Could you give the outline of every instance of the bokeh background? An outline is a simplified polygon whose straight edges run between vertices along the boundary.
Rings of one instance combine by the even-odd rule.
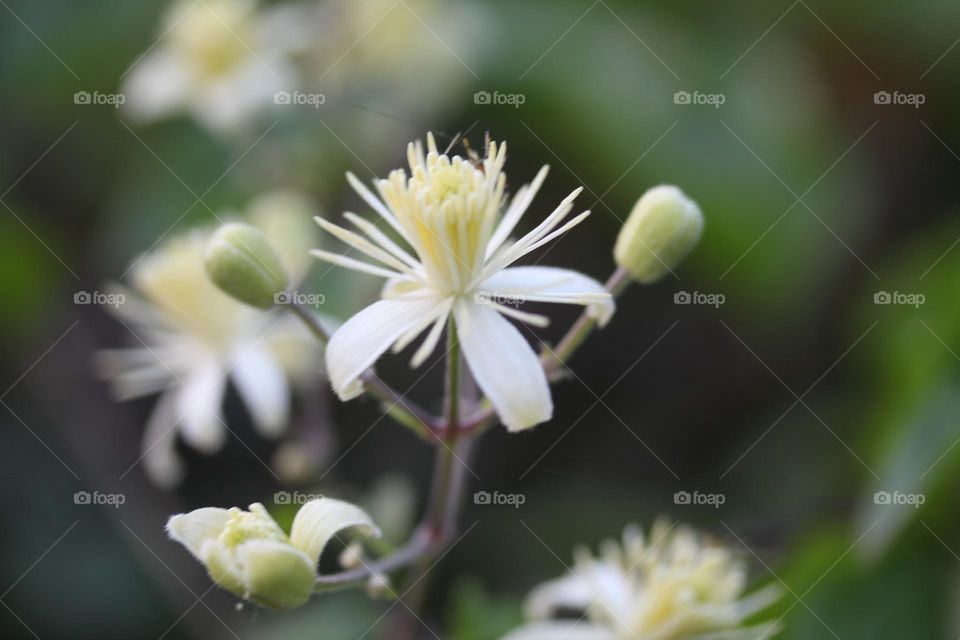
[[[390,638],[390,624],[374,624],[388,606],[351,593],[323,598],[290,615],[239,609],[161,529],[169,514],[205,505],[244,505],[282,490],[324,492],[375,504],[400,530],[419,513],[431,467],[431,451],[369,403],[336,404],[322,382],[298,400],[298,423],[291,427],[319,467],[300,477],[276,472],[278,444],[257,437],[234,393],[227,397],[227,417],[238,436],[212,458],[184,451],[189,476],[175,491],[160,491],[137,469],[141,432],[153,399],[117,404],[92,368],[93,353],[130,339],[103,306],[73,304],[76,292],[100,290],[162,236],[217,222],[210,212],[235,209],[271,186],[295,187],[312,196],[323,216],[367,209],[342,178],[347,169],[367,179],[403,164],[405,142],[435,131],[442,144],[460,131],[479,149],[485,132],[509,142],[508,174],[514,189],[547,162],[552,172],[524,224],[530,225],[577,185],[586,187],[578,203],[595,211],[589,221],[535,258],[604,278],[612,271],[611,248],[622,220],[643,190],[662,182],[678,184],[701,204],[708,223],[702,243],[674,277],[626,293],[610,326],[594,335],[571,363],[574,375],[555,388],[556,418],[526,434],[487,433],[475,453],[470,489],[524,494],[521,508],[467,504],[462,523],[472,528],[431,575],[429,621],[446,638],[490,640],[519,622],[522,595],[537,582],[562,574],[575,546],[617,536],[626,523],[648,524],[658,515],[692,522],[742,552],[758,583],[783,583],[783,639],[950,638],[960,633],[959,429],[960,391],[960,264],[958,83],[960,79],[960,5],[931,1],[633,2],[628,0],[354,3],[354,24],[330,23],[307,83],[327,97],[325,105],[268,109],[228,136],[183,115],[145,124],[108,105],[76,104],[75,92],[118,93],[142,54],[160,46],[166,1],[2,0],[0,8],[0,245],[2,390],[0,414],[0,629],[6,638]],[[317,267],[309,287],[326,295],[325,313],[344,318],[374,298],[379,282]],[[124,494],[120,508],[74,504],[75,491]],[[382,363],[383,375],[405,389],[412,379],[400,357]],[[555,341],[576,315],[561,308],[538,338]],[[410,391],[421,400],[436,397],[439,366]],[[676,492],[722,495],[722,506],[681,504]],[[883,492],[923,497],[921,506],[882,504]],[[483,104],[483,92],[517,96],[511,104]],[[684,292],[723,304],[677,304]]]

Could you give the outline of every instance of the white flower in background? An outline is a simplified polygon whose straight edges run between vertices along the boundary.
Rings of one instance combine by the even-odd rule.
[[[756,640],[772,637],[777,626],[768,622],[744,627],[746,619],[768,607],[779,598],[780,590],[771,586],[745,596],[747,576],[745,564],[727,548],[713,544],[688,528],[657,522],[647,538],[638,528],[627,528],[621,545],[611,540],[602,544],[600,556],[595,558],[586,548],[577,551],[573,568],[564,577],[544,583],[532,591],[525,604],[526,615],[532,622],[511,632],[503,640],[677,640]],[[580,619],[550,620],[551,616],[561,612],[578,614]]]
[[[261,435],[274,438],[285,430],[289,418],[291,384],[305,384],[316,379],[321,356],[318,346],[298,320],[279,311],[266,312],[246,306],[220,291],[204,273],[204,255],[211,232],[198,229],[172,239],[139,260],[131,270],[132,292],[126,292],[126,301],[115,312],[135,336],[134,347],[99,352],[97,363],[120,400],[158,393],[162,394],[148,421],[143,440],[143,461],[149,477],[161,486],[173,486],[183,477],[182,465],[175,451],[178,432],[189,446],[209,454],[221,449],[228,433],[220,411],[228,379],[235,385]],[[306,246],[312,243],[309,202],[290,192],[281,191],[264,195],[250,205],[248,219],[262,230],[280,255],[295,283],[305,274],[309,259]]]
[[[312,51],[321,86],[335,86],[339,91],[354,88],[381,93],[377,105],[400,103],[410,105],[420,102],[420,109],[431,109],[437,100],[449,101],[457,92],[455,88],[475,80],[468,67],[482,50],[495,46],[495,30],[486,9],[474,3],[450,2],[443,0],[405,0],[401,3],[394,0],[327,0],[321,3],[320,31]]]
[[[487,394],[507,429],[520,430],[547,420],[552,416],[552,401],[547,379],[536,353],[505,316],[543,327],[548,318],[517,310],[517,303],[527,301],[586,305],[602,324],[613,312],[612,298],[597,281],[572,270],[537,266],[510,267],[515,261],[574,227],[590,213],[584,212],[564,223],[581,188],[574,191],[536,227],[516,241],[509,238],[546,176],[547,166],[540,170],[532,184],[521,187],[506,207],[504,166],[506,145],[490,144],[487,157],[477,166],[462,158],[439,153],[431,134],[426,155],[418,142],[408,146],[409,177],[403,169],[391,172],[388,179],[375,181],[380,199],[349,173],[347,178],[361,196],[414,251],[416,258],[368,221],[350,212],[344,216],[367,237],[317,218],[319,225],[359,252],[381,264],[373,264],[318,249],[313,255],[339,265],[388,279],[380,300],[351,317],[331,338],[326,353],[329,376],[338,395],[345,401],[363,392],[358,377],[392,346],[398,351],[429,329],[427,337],[413,357],[412,366],[418,366],[434,351],[449,316],[453,314],[463,354],[480,388]]]
[[[152,121],[183,112],[189,113],[208,128],[217,131],[229,131],[245,125],[257,113],[273,104],[275,93],[295,86],[298,72],[290,56],[309,45],[312,38],[311,15],[306,5],[284,5],[261,9],[254,0],[180,0],[172,5],[161,27],[158,43],[132,66],[122,91],[127,99],[125,106],[130,117],[143,121]]]
[[[246,512],[238,508],[227,509],[208,507],[173,516],[168,520],[167,531],[171,538],[180,543],[206,567],[211,579],[221,587],[242,598],[273,609],[291,609],[305,604],[315,590],[318,560],[326,545],[342,531],[349,529],[366,536],[380,537],[379,530],[363,510],[349,503],[328,498],[321,498],[306,502],[295,515],[289,537],[260,503],[253,503]]]

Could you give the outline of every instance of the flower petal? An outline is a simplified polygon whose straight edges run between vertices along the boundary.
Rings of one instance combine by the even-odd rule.
[[[303,505],[294,518],[290,535],[291,544],[306,554],[315,565],[325,547],[335,535],[346,528],[357,527],[364,535],[380,537],[380,531],[366,512],[351,503],[330,498],[318,498],[310,501]]]
[[[496,311],[486,306],[460,300],[455,306],[454,310],[460,344],[471,371],[478,384],[490,399],[502,421],[511,432],[521,430],[551,419],[553,407],[548,382],[538,357],[519,331]]]
[[[778,621],[757,624],[752,626],[720,631],[712,632],[691,636],[689,640],[764,640],[772,638],[782,629],[782,625]]]
[[[189,98],[190,87],[194,77],[190,62],[177,52],[166,50],[157,50],[139,61],[125,82],[123,92],[127,99],[123,107],[127,116],[142,123],[162,118],[182,108]]]
[[[168,489],[178,485],[184,475],[183,464],[176,451],[177,421],[177,405],[180,393],[176,388],[163,394],[158,401],[150,416],[146,425],[142,442],[142,458],[146,474],[154,484],[162,488]]]
[[[183,385],[178,394],[177,410],[181,433],[185,441],[194,448],[204,453],[213,453],[223,445],[226,436],[220,412],[225,381],[220,365],[215,359],[210,358],[205,362],[201,362],[196,369],[183,380]]]
[[[554,622],[538,622],[525,625],[513,630],[500,640],[617,640],[617,636],[614,630],[584,622],[568,621],[556,621]]]
[[[411,267],[385,249],[357,233],[331,223],[319,216],[313,218],[321,228],[356,250],[401,273],[409,275],[413,273]]]
[[[284,542],[256,539],[241,544],[235,552],[242,568],[242,576],[250,599],[258,604],[279,610],[291,609],[302,605],[308,601],[314,590],[316,575],[315,563],[303,552]]]
[[[591,316],[597,319],[601,326],[605,325],[613,314],[615,307],[612,297],[601,283],[576,271],[560,268],[540,266],[522,266],[504,269],[488,278],[478,286],[478,291],[494,298],[515,298],[522,302],[527,301],[578,304],[587,306]]]
[[[184,546],[193,555],[198,559],[202,559],[201,551],[205,542],[216,539],[222,532],[230,517],[230,513],[227,509],[211,507],[205,507],[183,514],[178,514],[169,518],[166,528],[169,537]]]
[[[485,257],[489,258],[507,239],[531,203],[543,182],[549,170],[548,166],[544,165],[538,173],[531,184],[524,185],[518,190],[492,236],[486,250]]]
[[[277,360],[262,346],[254,344],[242,348],[234,357],[231,375],[241,397],[249,410],[254,423],[259,432],[266,437],[276,437],[286,429],[289,414],[290,400],[286,377]]]
[[[535,620],[543,620],[551,618],[559,609],[566,609],[582,612],[587,611],[596,599],[585,582],[577,576],[569,574],[559,578],[544,582],[536,586],[527,597],[524,604],[524,613],[527,618]]]
[[[425,317],[432,314],[442,301],[434,297],[421,296],[413,298],[397,298],[379,301],[365,308],[345,322],[332,336],[326,349],[326,361],[329,375],[334,389],[342,400],[349,400],[363,392],[356,379],[379,358],[391,345]]]

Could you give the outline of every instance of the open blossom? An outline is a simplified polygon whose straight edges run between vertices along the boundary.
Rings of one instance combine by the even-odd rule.
[[[306,7],[286,5],[261,10],[254,0],[181,0],[172,5],[162,26],[157,44],[133,65],[123,88],[127,111],[133,117],[148,122],[180,112],[187,112],[211,130],[220,131],[235,129],[245,124],[258,112],[272,104],[276,92],[295,86],[297,73],[290,56],[310,43],[309,16]]]
[[[305,503],[297,513],[288,536],[260,503],[251,504],[248,510],[207,507],[170,517],[167,526],[168,534],[204,564],[212,580],[223,588],[244,599],[274,609],[290,609],[303,605],[315,591],[319,557],[329,542],[341,532],[348,529],[367,536],[380,537],[380,532],[367,513],[352,504],[329,498],[318,498]]]
[[[530,623],[508,634],[503,640],[639,640],[759,640],[772,637],[777,626],[768,622],[745,627],[744,621],[779,599],[779,589],[770,586],[745,596],[747,577],[745,564],[727,548],[713,544],[689,529],[661,521],[655,524],[647,538],[638,528],[627,528],[621,544],[605,541],[597,558],[584,548],[576,553],[574,566],[566,576],[542,584],[531,592],[524,607]],[[576,613],[580,618],[564,620],[550,620],[557,612]]]
[[[276,438],[287,426],[290,407],[290,384],[315,379],[320,353],[310,335],[295,318],[251,308],[221,292],[204,274],[204,256],[210,234],[207,230],[195,230],[173,238],[135,263],[130,274],[133,289],[115,312],[136,338],[131,348],[106,350],[98,354],[97,364],[121,400],[157,393],[161,395],[148,421],[143,440],[143,462],[150,478],[164,487],[179,482],[184,471],[175,450],[178,432],[191,447],[208,454],[219,450],[227,438],[227,429],[220,411],[228,380],[233,383],[261,434]],[[310,245],[309,204],[291,192],[279,191],[264,195],[249,206],[249,219],[261,229],[278,250],[289,273],[299,280],[307,268],[305,243]]]
[[[353,316],[332,337],[326,350],[328,373],[338,395],[345,401],[363,392],[359,377],[390,347],[399,352],[424,332],[428,333],[413,357],[412,366],[418,366],[435,350],[449,317],[453,317],[462,351],[473,375],[509,430],[520,430],[547,420],[552,416],[552,401],[546,376],[535,351],[507,317],[541,327],[548,318],[516,309],[518,303],[530,301],[584,305],[603,324],[614,311],[610,294],[596,281],[573,270],[541,266],[511,266],[519,259],[562,234],[586,218],[588,211],[566,220],[581,189],[570,194],[545,219],[517,240],[510,237],[547,175],[544,166],[531,184],[521,187],[507,204],[505,173],[506,144],[490,143],[487,156],[477,165],[461,157],[439,153],[431,134],[425,152],[419,142],[408,145],[409,176],[403,169],[392,171],[387,179],[374,181],[379,198],[349,173],[350,184],[413,251],[406,250],[365,219],[348,212],[345,216],[361,234],[317,218],[321,227],[378,264],[320,250],[312,252],[317,257],[348,268],[386,278],[381,299]]]

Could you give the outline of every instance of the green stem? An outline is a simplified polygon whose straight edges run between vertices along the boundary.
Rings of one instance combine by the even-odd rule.
[[[436,558],[450,541],[456,525],[456,512],[461,496],[453,496],[454,492],[462,492],[464,483],[462,478],[467,466],[458,459],[453,450],[459,436],[461,383],[460,370],[462,361],[456,325],[451,317],[448,327],[448,341],[445,395],[445,423],[437,439],[437,455],[430,504],[424,519],[424,528],[435,544],[412,565],[408,580],[411,585],[405,598],[410,609],[415,615],[401,623],[395,635],[400,638],[414,637],[415,621],[425,608],[428,584],[427,574]]]
[[[449,505],[450,489],[456,464],[453,448],[458,435],[460,419],[460,377],[461,357],[460,346],[455,323],[451,317],[448,326],[448,340],[445,393],[445,423],[440,433],[436,438],[437,454],[431,501],[424,523],[437,538],[446,537],[446,513]]]
[[[467,467],[463,460],[468,457],[472,441],[456,428],[460,423],[461,398],[460,387],[464,380],[461,375],[462,359],[455,326],[451,320],[449,331],[444,421],[440,428],[430,432],[430,441],[437,447],[436,460],[428,508],[421,524],[409,542],[395,552],[357,568],[320,577],[317,581],[317,590],[322,591],[363,585],[371,576],[384,574],[407,566],[411,567],[410,580],[416,584],[406,598],[414,610],[421,608],[426,593],[424,576],[434,560],[452,538],[464,492]]]

